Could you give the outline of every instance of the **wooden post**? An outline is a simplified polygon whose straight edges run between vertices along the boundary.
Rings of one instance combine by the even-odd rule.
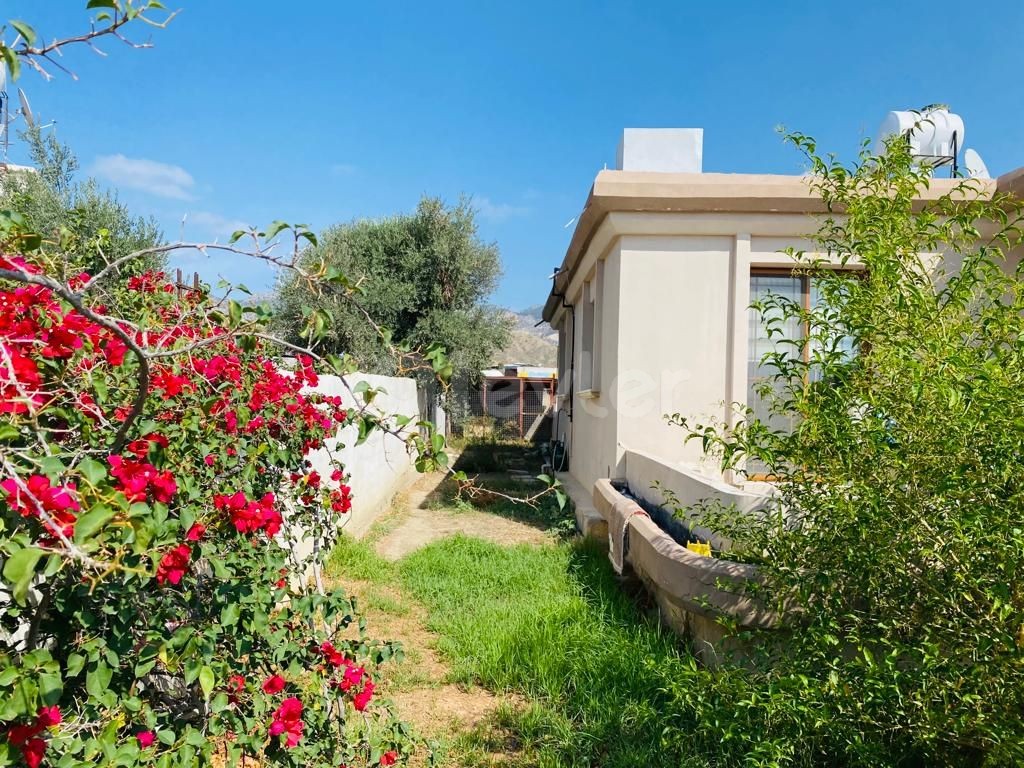
[[[481,398],[483,415],[486,416],[488,415],[487,399],[487,380],[485,377],[483,380],[481,395]]]

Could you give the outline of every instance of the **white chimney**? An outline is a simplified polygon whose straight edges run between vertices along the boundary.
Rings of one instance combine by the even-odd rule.
[[[617,170],[680,173],[702,173],[702,152],[703,128],[667,128],[663,129],[625,128],[618,148],[616,166]]]

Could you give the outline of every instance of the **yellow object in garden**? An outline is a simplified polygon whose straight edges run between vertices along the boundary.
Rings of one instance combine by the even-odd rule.
[[[694,542],[687,542],[687,549],[699,555],[710,557],[711,555],[710,543]]]

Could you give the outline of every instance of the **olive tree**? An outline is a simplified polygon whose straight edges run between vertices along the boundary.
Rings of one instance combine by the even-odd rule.
[[[435,343],[446,350],[455,375],[474,374],[491,362],[490,355],[505,343],[510,329],[508,314],[486,303],[501,273],[498,249],[479,238],[473,209],[466,199],[449,207],[437,198],[423,198],[414,212],[375,220],[361,220],[329,227],[303,255],[305,268],[345,276],[331,289],[315,286],[287,273],[278,287],[278,323],[289,338],[295,340],[313,312],[323,313],[325,323],[322,350],[350,355],[365,371],[388,374],[398,372],[390,346],[405,349],[423,349]],[[388,338],[381,338],[378,327],[388,327]]]

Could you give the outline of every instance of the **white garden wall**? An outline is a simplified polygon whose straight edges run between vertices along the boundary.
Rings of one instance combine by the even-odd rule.
[[[415,477],[414,457],[409,454],[402,440],[385,432],[374,432],[362,445],[356,445],[357,430],[354,425],[343,428],[334,438],[326,440],[326,448],[311,452],[308,457],[317,471],[326,479],[333,470],[330,455],[341,462],[351,476],[352,510],[346,515],[345,532],[358,538],[364,535],[379,516],[387,510],[394,495],[408,486]],[[387,414],[409,416],[415,421],[419,420],[420,409],[416,383],[414,379],[390,377],[359,373],[344,378],[321,374],[318,386],[311,390],[327,396],[340,396],[347,407],[357,405],[345,383],[354,389],[360,381],[366,381],[371,387],[385,390],[373,400],[373,408]]]

